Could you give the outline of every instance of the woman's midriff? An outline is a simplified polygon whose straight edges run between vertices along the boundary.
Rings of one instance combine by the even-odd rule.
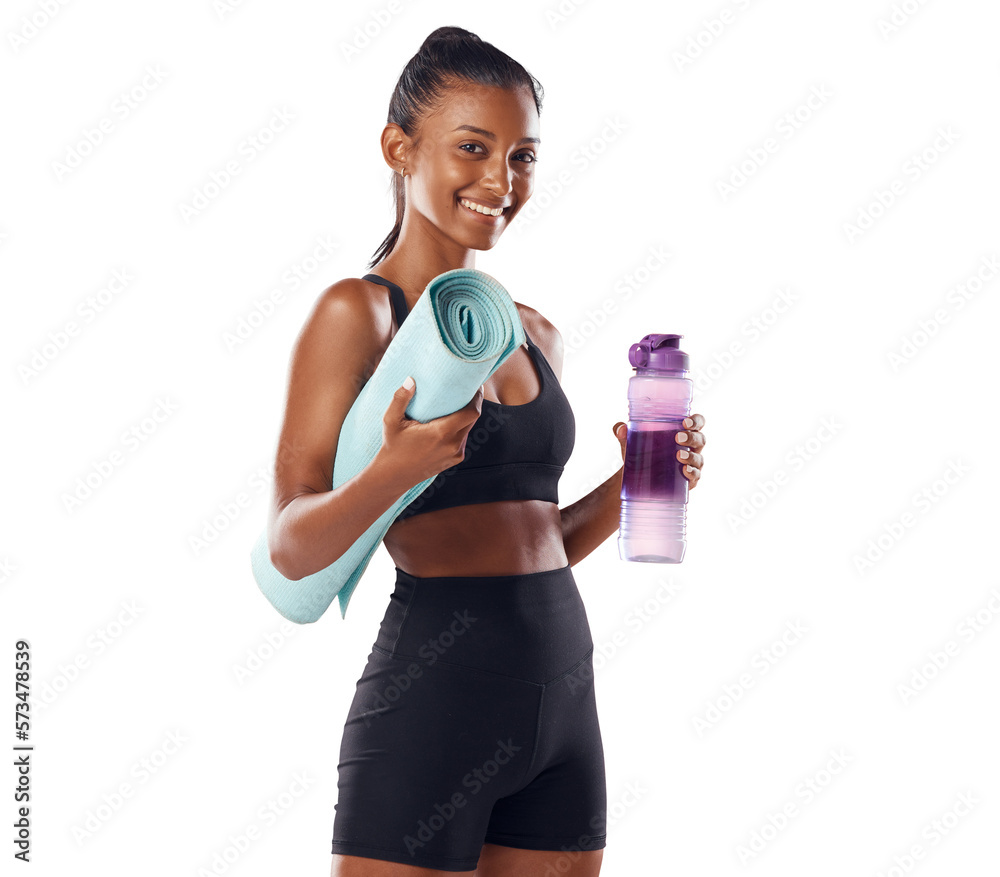
[[[394,521],[382,541],[396,566],[415,576],[480,576],[530,573],[564,567],[568,562],[563,543],[560,511],[556,503],[540,500],[507,500],[441,509]]]

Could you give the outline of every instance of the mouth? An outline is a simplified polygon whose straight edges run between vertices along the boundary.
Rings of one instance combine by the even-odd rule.
[[[506,206],[492,206],[465,198],[459,198],[458,202],[468,212],[473,213],[485,220],[491,222],[495,222],[499,217],[503,215],[510,209],[510,205]]]

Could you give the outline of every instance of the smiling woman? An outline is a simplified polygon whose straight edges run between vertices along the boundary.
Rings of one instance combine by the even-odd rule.
[[[460,186],[463,174],[475,191],[455,192],[458,207],[465,198],[469,208],[501,209],[504,222],[495,224],[497,229],[507,226],[532,193],[534,164],[538,161],[539,119],[544,92],[540,82],[509,56],[464,29],[443,27],[431,34],[405,68],[391,97],[382,141],[383,155],[398,174],[394,179],[395,225],[374,255],[369,267],[385,260],[397,245],[407,215],[406,204],[430,189],[431,180],[421,174],[421,188],[413,184],[418,160],[427,161],[431,155],[443,160],[472,162],[470,167],[452,166]],[[474,168],[484,165],[493,173],[513,167],[518,170],[519,192],[487,189],[499,181],[476,178]],[[404,184],[409,163],[410,185]],[[423,143],[430,148],[418,150]]]
[[[449,98],[422,118],[418,136],[410,136],[404,126],[390,122],[383,131],[382,146],[387,161],[397,168],[397,224],[374,258],[385,266],[401,238],[428,235],[430,226],[446,233],[454,242],[470,251],[491,248],[532,194],[539,145],[537,108],[531,91],[522,88],[514,90],[475,83],[449,87]],[[481,120],[486,127],[468,123],[469,119]]]
[[[397,569],[395,587],[349,710],[341,744],[333,838],[332,877],[430,877],[458,872],[479,877],[557,873],[571,877],[597,877],[606,841],[605,763],[595,697],[592,638],[587,613],[571,569],[619,528],[621,469],[585,497],[560,509],[557,484],[576,440],[573,410],[560,385],[563,347],[559,331],[534,308],[515,302],[525,338],[463,408],[423,423],[405,416],[416,388],[411,379],[396,391],[382,420],[382,446],[361,473],[331,490],[333,462],[345,417],[400,326],[433,279],[449,270],[475,267],[476,252],[491,249],[532,195],[540,145],[541,85],[518,62],[465,29],[445,26],[433,32],[403,69],[390,101],[380,149],[394,176],[396,222],[369,264],[379,272],[336,282],[321,294],[294,348],[279,447],[296,449],[277,458],[267,533],[270,562],[288,579],[299,580],[331,565],[412,486],[432,477],[433,483],[392,522],[382,540]],[[702,417],[694,415],[684,444],[700,449]],[[692,452],[685,472],[694,485],[702,459]],[[626,435],[618,423],[612,429],[621,446]]]

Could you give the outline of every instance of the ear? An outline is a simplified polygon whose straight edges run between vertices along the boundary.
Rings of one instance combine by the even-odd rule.
[[[381,137],[381,147],[384,159],[389,167],[396,172],[407,163],[407,157],[411,154],[412,140],[396,123],[388,123],[383,130]]]

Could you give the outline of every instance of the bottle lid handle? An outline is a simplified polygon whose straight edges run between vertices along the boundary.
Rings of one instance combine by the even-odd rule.
[[[679,350],[679,340],[685,336],[681,334],[667,333],[652,333],[644,336],[641,341],[632,345],[629,351],[629,362],[636,368],[642,368],[647,366],[654,351],[666,348],[661,356],[655,357],[659,361],[666,362],[669,355],[666,350]],[[679,353],[685,360],[687,356]]]

